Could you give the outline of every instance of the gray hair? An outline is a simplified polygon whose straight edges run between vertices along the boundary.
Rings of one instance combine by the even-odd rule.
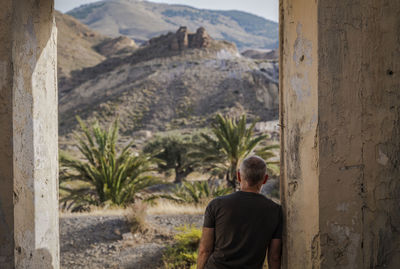
[[[248,157],[243,160],[240,166],[240,174],[243,180],[245,180],[249,183],[250,187],[255,185],[261,181],[264,180],[266,173],[266,164],[264,160],[260,157],[255,155]]]

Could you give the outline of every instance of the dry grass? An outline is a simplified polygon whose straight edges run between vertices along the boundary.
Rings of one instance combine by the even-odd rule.
[[[166,200],[159,200],[156,205],[153,206],[148,208],[147,213],[150,215],[168,215],[168,214],[172,215],[179,214],[192,215],[203,214],[205,210],[207,204],[196,205],[190,204],[179,204]]]
[[[128,222],[131,219],[139,218],[145,219],[147,215],[173,215],[184,214],[191,215],[204,214],[205,209],[208,203],[198,205],[190,204],[179,204],[168,200],[160,199],[155,205],[151,206],[147,206],[146,204],[138,202],[126,208],[120,207],[110,207],[106,208],[102,207],[91,207],[90,212],[74,212],[60,211],[60,217],[68,217],[91,216],[120,216],[124,215],[128,218]]]
[[[106,208],[102,207],[91,207],[90,211],[86,212],[76,212],[60,211],[60,217],[69,217],[90,216],[118,216],[125,215],[127,210],[127,209],[120,207],[110,207]]]
[[[131,227],[131,231],[133,234],[137,232],[141,232],[142,233],[146,231],[148,227],[146,220],[147,214],[147,206],[145,203],[141,202],[137,202],[133,204],[126,208],[125,215]]]

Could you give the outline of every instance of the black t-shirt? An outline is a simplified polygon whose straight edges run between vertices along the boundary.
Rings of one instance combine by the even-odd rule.
[[[265,259],[267,249],[271,239],[276,238],[281,239],[282,235],[282,213],[281,206],[262,195],[256,193],[240,191],[229,195],[216,198],[209,203],[205,212],[204,227],[215,228],[215,234],[214,249],[205,267],[207,269],[223,269],[227,268],[232,269],[236,268],[245,269],[261,269]]]

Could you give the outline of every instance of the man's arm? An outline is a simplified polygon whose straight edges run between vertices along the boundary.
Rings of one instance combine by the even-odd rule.
[[[269,245],[268,250],[268,261],[269,269],[280,269],[281,267],[281,262],[282,244],[282,240],[280,239],[272,239]]]
[[[197,269],[204,269],[208,259],[213,251],[214,247],[214,228],[211,228],[203,227],[201,240],[200,241],[199,251],[198,256],[197,265]]]

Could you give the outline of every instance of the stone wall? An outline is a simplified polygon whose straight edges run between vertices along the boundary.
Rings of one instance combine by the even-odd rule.
[[[400,208],[400,98],[399,83],[400,61],[399,40],[400,18],[398,14],[400,3],[395,1],[345,1],[323,0],[319,1],[283,0],[281,4],[281,65],[280,69],[282,144],[282,193],[286,219],[286,268],[400,268]]]

